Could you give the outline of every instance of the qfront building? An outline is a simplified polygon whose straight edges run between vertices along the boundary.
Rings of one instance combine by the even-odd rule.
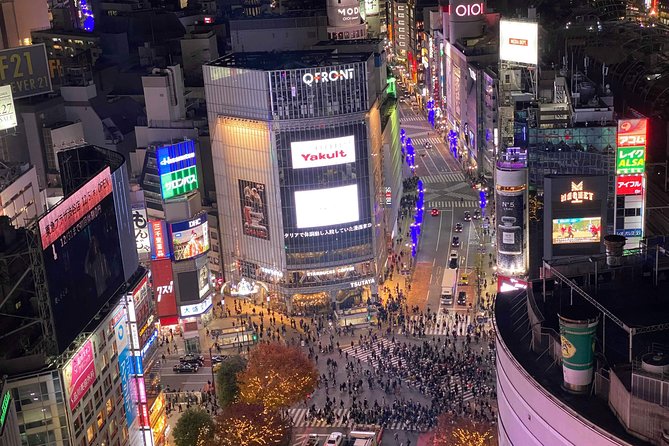
[[[383,101],[386,75],[380,76],[373,53],[336,54],[333,50],[275,53],[233,53],[210,63],[204,67],[221,237],[221,247],[226,279],[231,293],[260,295],[269,302],[294,313],[324,311],[330,308],[346,309],[374,298],[380,274],[386,260],[386,244],[393,235],[399,202],[401,157],[396,156],[397,138],[396,112],[387,112],[391,100]]]

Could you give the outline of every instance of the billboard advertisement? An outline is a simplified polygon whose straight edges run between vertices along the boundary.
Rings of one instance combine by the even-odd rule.
[[[552,244],[559,244],[599,243],[601,239],[601,217],[574,218],[561,218],[552,220]]]
[[[616,151],[616,173],[619,174],[645,173],[645,146],[634,146],[632,147],[618,147]]]
[[[244,235],[269,240],[268,219],[266,207],[266,202],[265,184],[240,179],[238,180],[240,199],[241,211]]]
[[[135,418],[136,412],[133,401],[130,383],[130,378],[132,367],[131,356],[130,356],[128,339],[129,339],[127,315],[123,315],[114,326],[115,334],[115,340],[117,347],[119,367],[119,375],[121,379],[121,384],[123,397],[123,401],[126,417],[127,426],[130,427]]]
[[[295,203],[297,228],[311,228],[327,226],[331,226],[358,221],[360,219],[358,199],[358,185],[353,185],[324,189],[300,191],[295,191]]]
[[[164,200],[183,195],[198,188],[199,184],[198,179],[196,162],[195,147],[194,141],[190,140],[161,147],[156,149],[156,159],[161,186],[161,193]]]
[[[305,141],[291,142],[291,155],[293,168],[297,169],[328,166],[356,162],[355,145],[355,137],[351,135],[343,137],[323,139],[312,141]]]
[[[642,174],[634,174],[632,175],[620,175],[616,177],[616,195],[620,196],[633,195],[641,195],[643,192],[643,183],[644,179]]]
[[[39,226],[42,248],[44,250],[48,247],[56,240],[60,238],[64,233],[72,228],[71,232],[76,232],[75,224],[81,222],[82,218],[98,205],[103,199],[112,193],[111,169],[107,166],[103,171],[90,180],[76,191],[63,200],[48,213],[39,220]]]
[[[16,127],[17,125],[16,111],[15,111],[13,98],[11,88],[9,85],[0,86],[0,130],[4,130]]]
[[[67,211],[62,210],[62,203],[39,222],[42,229],[44,220],[49,220],[51,232],[41,232],[43,243],[47,243],[43,256],[59,350],[63,351],[85,327],[104,304],[108,301],[124,282],[124,272],[113,195],[109,194],[76,221],[73,216],[79,214],[81,208],[88,208],[97,194],[83,196],[74,203],[68,205],[69,199],[65,200]],[[94,178],[71,196],[79,196],[83,189],[88,189],[92,182],[96,191],[98,180]],[[71,228],[62,222],[67,220],[73,220]],[[60,234],[57,238],[53,238],[55,234]]]
[[[523,250],[523,226],[524,212],[523,195],[506,195],[498,194],[497,199],[497,214],[498,228],[497,232],[498,254],[507,255],[522,256]]]
[[[198,281],[199,297],[201,298],[205,296],[209,293],[210,287],[210,283],[209,276],[210,274],[209,269],[205,263],[198,271]]]
[[[500,22],[500,45],[499,56],[501,61],[513,62],[533,65],[537,65],[538,61],[538,23],[502,20]]]
[[[89,338],[66,365],[63,370],[63,380],[64,386],[68,399],[71,412],[75,409],[83,397],[93,384],[96,378],[96,370],[95,366],[93,342]]]
[[[150,229],[151,247],[151,256],[152,260],[158,260],[172,257],[171,256],[170,246],[167,240],[167,234],[166,223],[163,221],[154,220],[149,222],[150,224],[149,231]]]
[[[178,261],[190,259],[205,253],[209,250],[210,244],[208,230],[207,216],[206,213],[198,216],[192,219],[170,224],[170,234],[171,246],[174,260]]]
[[[618,121],[617,138],[617,147],[647,146],[647,119],[623,119]]]
[[[133,206],[132,211],[132,217],[135,234],[136,248],[140,258],[148,258],[151,252],[151,249],[149,225],[146,208],[142,206],[137,207]]]
[[[46,48],[44,44],[36,44],[38,45],[23,46],[4,50],[0,50],[0,85],[10,85],[14,99],[18,99],[51,92],[52,88],[50,73],[47,59]]]
[[[156,309],[158,318],[169,318],[177,315],[177,310],[176,297],[174,291],[174,287],[172,263],[169,259],[164,259],[151,262],[152,282],[156,303]]]

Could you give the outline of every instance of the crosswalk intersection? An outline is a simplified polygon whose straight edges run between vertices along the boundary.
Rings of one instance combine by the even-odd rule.
[[[412,115],[406,116],[400,117],[400,121],[403,122],[416,122],[420,121],[427,122],[425,118],[426,117],[424,117],[420,115]]]
[[[425,202],[426,209],[430,209],[435,208],[439,209],[462,208],[467,208],[474,209],[479,207],[479,201],[469,200],[462,201],[458,200],[436,200],[434,201],[429,201]]]
[[[465,177],[464,173],[460,172],[448,172],[450,173],[438,174],[436,175],[422,176],[421,179],[425,184],[438,183],[452,183],[463,182],[465,181]]]
[[[364,344],[363,345],[347,346],[341,349],[344,354],[348,353],[349,356],[371,364],[373,368],[378,368],[379,364],[379,359],[381,356],[381,348],[376,346],[371,349]],[[391,353],[390,357],[384,357],[384,364],[388,364],[388,360],[394,366],[398,366],[400,359]],[[380,338],[377,342],[385,349],[392,349],[393,345],[391,341],[385,338]]]
[[[438,144],[440,144],[444,142],[441,138],[437,137],[430,137],[426,138],[412,138],[412,142],[415,148],[423,148],[424,144],[428,142],[429,142],[433,145]]]
[[[309,409],[305,408],[293,408],[288,409],[288,413],[293,423],[293,427],[297,428],[314,427],[345,427],[352,428],[358,425],[348,416],[349,412],[349,409],[333,409],[334,416],[334,420],[331,424],[325,419],[321,418],[309,417],[308,415]],[[405,427],[402,422],[396,422],[384,427],[387,429],[396,430],[404,429]]]

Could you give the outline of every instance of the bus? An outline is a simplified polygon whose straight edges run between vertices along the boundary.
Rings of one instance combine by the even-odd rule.
[[[458,273],[458,269],[445,268],[442,280],[441,293],[440,303],[443,305],[449,305],[453,304],[453,298],[457,281]]]

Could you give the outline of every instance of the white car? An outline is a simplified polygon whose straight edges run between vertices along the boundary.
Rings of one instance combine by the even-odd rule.
[[[340,446],[342,445],[344,441],[344,437],[343,433],[339,432],[334,432],[329,435],[329,436],[325,444],[325,446]]]
[[[458,253],[456,250],[452,250],[450,254],[448,265],[449,269],[457,269],[458,267],[459,261],[458,263],[459,258]]]

